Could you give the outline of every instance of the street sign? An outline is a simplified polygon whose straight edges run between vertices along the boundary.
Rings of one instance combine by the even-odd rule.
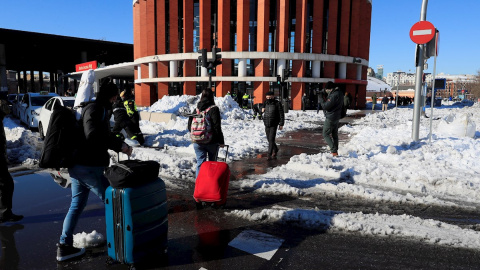
[[[427,21],[419,21],[412,26],[410,30],[410,37],[413,42],[417,44],[424,44],[429,42],[434,37],[435,33],[435,28],[431,22]]]

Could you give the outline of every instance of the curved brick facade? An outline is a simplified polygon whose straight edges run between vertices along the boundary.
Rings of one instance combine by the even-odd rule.
[[[134,36],[134,56],[136,64],[135,85],[137,103],[142,106],[149,106],[164,95],[196,94],[208,80],[205,69],[198,66],[199,49],[206,48],[210,53],[214,44],[221,49],[222,61],[212,78],[217,96],[223,96],[230,91],[247,91],[255,97],[255,103],[264,101],[265,93],[276,84],[276,75],[287,69],[288,74],[289,95],[292,99],[293,109],[301,109],[301,96],[305,93],[314,99],[313,90],[331,79],[354,97],[354,107],[361,108],[365,107],[365,100],[370,39],[371,13],[372,5],[370,0],[206,0],[136,0],[133,4]],[[215,28],[218,34],[215,39]]]

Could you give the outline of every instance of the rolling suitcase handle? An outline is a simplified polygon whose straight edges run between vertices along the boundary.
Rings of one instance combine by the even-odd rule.
[[[223,158],[224,162],[227,162],[228,153],[229,145],[224,145],[225,149],[226,147],[225,157]],[[216,159],[218,162],[218,156],[220,147],[218,147],[216,153]]]

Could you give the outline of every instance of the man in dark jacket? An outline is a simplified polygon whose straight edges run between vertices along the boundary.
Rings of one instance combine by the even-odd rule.
[[[324,112],[325,118],[323,129],[323,135],[325,140],[329,146],[331,152],[333,156],[338,156],[338,135],[339,119],[340,121],[343,105],[343,95],[339,88],[335,88],[333,82],[328,81],[325,88],[322,92],[323,97],[320,101],[322,107]]]
[[[10,109],[6,100],[0,98],[0,223],[7,222],[16,222],[22,219],[24,217],[21,215],[16,215],[12,213],[12,202],[14,190],[14,182],[8,170],[8,162],[6,144],[6,137],[3,122],[4,117],[10,113]]]
[[[86,250],[73,247],[73,231],[82,212],[87,203],[90,191],[97,195],[102,201],[105,199],[105,191],[109,184],[103,173],[104,169],[109,165],[110,159],[108,149],[130,155],[133,149],[110,132],[109,122],[112,105],[116,100],[118,95],[118,88],[112,83],[107,82],[102,85],[95,101],[89,103],[83,108],[81,122],[84,133],[84,137],[81,142],[77,142],[79,145],[75,158],[74,165],[68,169],[71,179],[71,188],[72,196],[70,208],[64,220],[62,233],[57,250],[57,261],[64,261],[82,255]]]
[[[277,129],[282,130],[284,125],[284,120],[285,120],[283,107],[280,102],[274,99],[274,92],[270,91],[266,95],[266,99],[263,110],[264,111],[263,118],[267,139],[269,143],[268,152],[268,160],[276,159],[278,151],[278,148],[275,142],[276,135]]]

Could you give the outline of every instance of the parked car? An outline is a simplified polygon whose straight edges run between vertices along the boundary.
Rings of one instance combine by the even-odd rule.
[[[21,103],[22,97],[23,99],[24,94],[17,94],[17,95],[14,101],[13,102],[12,108],[12,112],[15,117],[20,118],[19,113],[19,108]]]
[[[20,121],[26,124],[30,130],[31,129],[38,128],[38,119],[43,106],[49,99],[55,96],[59,96],[56,93],[42,92],[39,93],[26,93],[23,97],[19,109]]]
[[[67,107],[71,109],[73,109],[74,104],[75,100],[75,97],[56,96],[51,98],[45,103],[40,112],[40,114],[38,122],[38,127],[40,135],[40,138],[43,140],[46,136],[49,125],[50,118],[53,111],[56,107],[61,106]]]

